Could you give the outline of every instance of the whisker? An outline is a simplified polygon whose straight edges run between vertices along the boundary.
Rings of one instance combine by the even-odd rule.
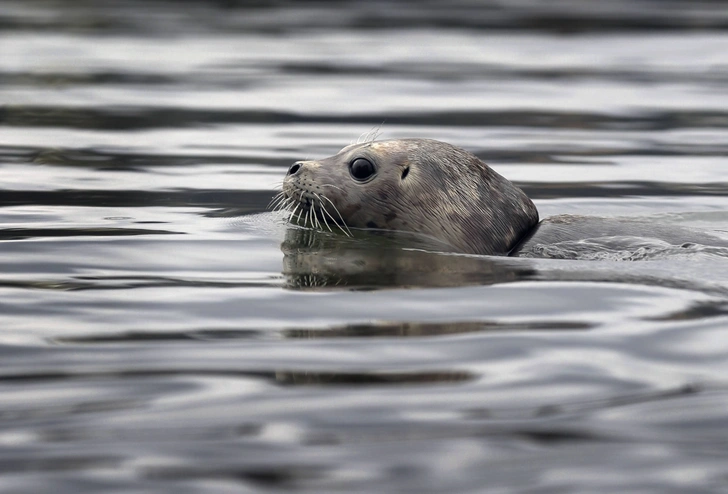
[[[324,226],[331,232],[332,232],[332,230],[330,226],[326,217],[321,209],[320,203],[319,202],[318,208],[318,212],[320,216],[319,219],[320,224],[322,225],[322,230]]]
[[[366,133],[361,135],[357,141],[357,144],[362,143],[366,143],[373,142],[379,137],[381,125],[373,127]]]
[[[266,208],[270,208],[273,203],[282,195],[282,192],[274,195],[273,197],[266,207]]]
[[[286,198],[280,202],[278,206],[279,210],[284,209],[290,211],[292,210],[292,207],[295,203],[292,198]]]
[[[289,198],[282,202],[279,206],[279,210],[284,210],[288,212],[288,213],[292,215],[295,211],[295,203]]]
[[[332,184],[319,184],[323,187],[332,187],[337,189],[343,192],[345,191],[340,187],[336,186]]]
[[[296,211],[296,210],[300,210],[299,211],[297,216],[296,219],[296,223],[299,223],[300,221],[300,217],[303,212],[303,208],[299,209],[299,208],[301,205],[302,204],[298,203],[293,211],[292,216]]]
[[[337,228],[346,236],[353,237],[352,233],[335,204],[326,195],[299,189],[298,200],[285,194],[281,191],[272,199],[268,207],[272,207],[276,210],[283,210],[289,213],[288,221],[306,227],[323,230],[325,229],[333,233],[333,225]],[[329,211],[326,203],[330,204],[339,220]],[[320,184],[324,186],[331,187],[344,191],[340,187],[330,184]],[[305,202],[303,195],[309,194]],[[329,224],[330,218],[334,225]]]
[[[319,194],[314,193],[314,196],[318,199],[318,203],[319,209],[322,213],[326,210],[323,207],[323,206],[321,198]],[[324,221],[325,225],[330,232],[332,232],[332,230],[329,225],[325,215],[321,214]]]
[[[289,203],[286,203],[285,211],[288,213],[288,221],[290,224],[293,220],[293,213],[297,210],[291,206],[293,205]]]
[[[278,205],[275,211],[288,211],[290,212],[294,203],[289,199],[288,199],[281,201]]]
[[[316,214],[315,215],[315,210],[314,208],[315,206],[312,200],[311,213],[311,217],[314,223],[316,228],[321,229],[321,226]]]
[[[375,140],[378,139],[381,134],[381,129],[385,123],[386,122],[386,118],[385,120],[383,120],[381,124],[375,128],[375,132],[371,140],[371,142],[377,141]]]
[[[277,203],[281,202],[286,196],[283,192],[280,192],[273,197],[267,206],[266,209],[271,209],[275,210]]]
[[[323,202],[321,200],[320,207],[320,208],[324,214],[330,218],[336,227],[337,226],[345,235],[349,236],[349,235],[338,223],[335,219],[328,211],[325,206]],[[328,221],[326,221],[327,225],[328,227]],[[324,218],[325,220],[325,215]]]
[[[302,206],[301,211],[303,212],[304,209],[303,204],[303,196],[305,192],[306,191],[301,190],[300,192],[299,199],[298,203]],[[304,225],[302,226],[306,226],[308,221],[308,214],[310,210],[310,209],[308,210],[304,216]]]
[[[290,205],[290,199],[284,196],[276,200],[274,209],[272,210],[277,211],[284,209],[288,209]]]
[[[341,225],[337,222],[336,222],[339,227],[343,232],[349,236],[353,236],[342,216],[338,209],[330,199],[324,195],[320,195],[322,197],[328,201],[332,206],[334,210],[339,217],[341,221]],[[346,228],[346,231],[344,231],[344,228]]]
[[[330,226],[326,217],[326,213],[325,208],[322,207],[322,205],[319,205],[319,210],[320,210],[322,214],[322,218],[326,227],[329,231],[333,233],[331,226]]]

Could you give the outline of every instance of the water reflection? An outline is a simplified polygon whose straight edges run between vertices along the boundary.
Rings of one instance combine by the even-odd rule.
[[[464,334],[476,332],[489,333],[498,333],[516,331],[578,331],[591,329],[593,325],[587,322],[552,321],[503,322],[489,321],[456,321],[444,323],[408,322],[384,322],[373,324],[348,325],[323,329],[289,329],[282,332],[285,337],[294,339],[349,338],[413,337],[417,338],[424,337]]]
[[[531,331],[545,332],[582,331],[594,328],[595,324],[585,321],[537,321],[532,320],[520,322],[492,321],[413,322],[377,322],[369,324],[351,324],[321,328],[298,328],[284,329],[278,332],[249,329],[209,329],[190,331],[175,331],[157,332],[149,330],[142,332],[129,331],[118,333],[103,333],[54,338],[52,343],[63,344],[98,344],[206,341],[210,342],[278,338],[312,340],[320,339],[355,338],[423,338],[474,333],[501,333]]]
[[[516,259],[504,257],[474,256],[446,253],[448,247],[417,235],[371,231],[355,231],[355,238],[306,228],[289,227],[281,247],[284,255],[282,272],[288,289],[307,291],[347,290],[372,290],[386,288],[426,288],[500,284],[531,280],[623,283],[646,286],[667,287],[717,294],[728,294],[728,288],[722,281],[723,268],[700,278],[693,278],[677,269],[670,271],[651,267],[650,261],[669,260],[683,262],[696,261],[700,255],[719,260],[728,255],[726,248],[694,244],[670,245],[641,238],[617,237],[575,242],[559,242],[552,245],[537,245],[530,259]],[[698,239],[724,241],[690,231]],[[586,262],[576,265],[557,260],[580,259]],[[538,257],[556,259],[556,263],[536,262]],[[597,261],[612,261],[608,268]],[[637,268],[633,263],[641,261],[644,265]]]
[[[354,239],[309,229],[291,227],[286,232],[286,239],[280,247],[284,254],[283,271],[289,288],[300,290],[340,289],[355,290],[364,290],[384,288],[441,287],[476,285],[486,285],[530,278],[536,272],[524,263],[510,263],[506,260],[477,256],[449,255],[438,252],[451,249],[435,240],[416,235],[386,232],[356,232]]]
[[[352,386],[357,387],[370,385],[383,386],[414,385],[422,385],[447,383],[451,384],[469,381],[476,377],[472,373],[464,371],[434,371],[412,372],[387,372],[383,371],[375,372],[346,373],[338,372],[293,371],[276,371],[275,376],[276,383],[284,385],[307,386],[311,385],[342,386]]]

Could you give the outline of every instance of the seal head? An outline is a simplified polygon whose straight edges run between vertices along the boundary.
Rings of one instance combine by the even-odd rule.
[[[342,228],[382,229],[418,233],[438,240],[461,252],[477,254],[506,255],[538,222],[538,213],[535,206],[522,190],[494,171],[473,154],[444,142],[424,139],[400,139],[354,144],[346,147],[334,156],[320,160],[295,162],[290,168],[283,184],[281,204],[292,212],[292,217],[320,225],[335,224]]]

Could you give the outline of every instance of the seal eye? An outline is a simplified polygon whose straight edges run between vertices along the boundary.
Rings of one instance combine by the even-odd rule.
[[[369,160],[362,158],[356,158],[349,166],[350,172],[353,178],[358,181],[364,181],[368,179],[374,175],[376,171],[375,167]]]

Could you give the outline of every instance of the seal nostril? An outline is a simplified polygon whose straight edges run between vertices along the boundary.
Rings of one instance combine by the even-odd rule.
[[[289,168],[288,173],[288,175],[293,175],[297,173],[301,167],[301,164],[299,163],[295,163]]]

